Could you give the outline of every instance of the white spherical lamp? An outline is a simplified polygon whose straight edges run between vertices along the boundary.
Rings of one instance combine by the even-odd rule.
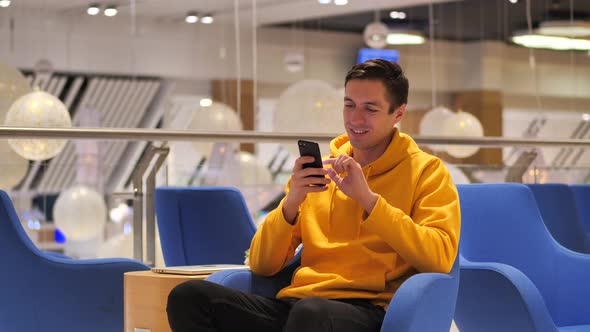
[[[443,124],[447,118],[451,117],[454,113],[446,107],[439,106],[434,108],[425,114],[421,120],[419,125],[419,129],[420,135],[429,136],[444,136]],[[435,151],[443,151],[445,146],[441,145],[429,145],[428,147]]]
[[[8,112],[4,123],[6,126],[68,128],[72,126],[70,115],[64,104],[57,98],[48,93],[41,91],[34,91],[19,98],[13,103]],[[44,160],[52,158],[58,154],[64,147],[67,141],[62,139],[10,139],[9,144],[18,154],[27,159],[34,160]]]
[[[10,66],[4,64],[0,64],[0,119],[4,119],[6,113],[10,107],[18,98],[31,92],[31,88],[29,83],[19,70]]]
[[[380,49],[385,47],[387,43],[387,36],[389,32],[389,28],[384,24],[380,22],[372,22],[366,26],[363,32],[363,37],[365,42],[367,46],[372,47],[370,48]]]
[[[293,132],[338,134],[343,132],[343,120],[342,116],[343,100],[339,95],[336,89],[326,82],[318,80],[302,80],[291,85],[280,95],[274,119],[274,130],[280,132]],[[284,145],[288,151],[295,155],[299,155],[297,144],[293,143]],[[319,145],[323,155],[329,154],[327,143]]]
[[[243,128],[242,123],[236,111],[228,105],[218,102],[212,102],[210,106],[197,106],[196,110],[188,129],[196,131],[215,131],[219,132],[230,131],[239,131]],[[198,141],[194,141],[192,146],[204,156],[209,156],[211,152],[214,142]]]
[[[473,115],[467,112],[459,111],[452,116],[446,119],[443,124],[443,134],[447,136],[458,137],[483,137],[483,128],[479,120]],[[466,158],[474,155],[479,150],[479,146],[470,146],[448,145],[445,150],[452,156],[458,158]]]
[[[66,236],[66,238],[76,241],[81,241],[90,239],[97,236],[104,228],[107,217],[107,209],[102,195],[89,187],[77,185],[62,192],[56,201],[53,212],[56,225]]]
[[[5,140],[0,140],[0,156],[2,156],[2,170],[0,173],[0,189],[5,190],[10,190],[19,183],[27,173],[29,161],[23,158],[13,151]]]
[[[267,167],[260,161],[253,154],[248,152],[240,151],[238,154],[238,158],[240,166],[241,181],[242,185],[250,186],[253,185],[264,185],[273,183],[272,179],[272,175]]]

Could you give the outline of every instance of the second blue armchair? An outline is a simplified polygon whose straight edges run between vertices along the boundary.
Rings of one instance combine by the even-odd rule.
[[[587,302],[590,297],[590,255],[573,252],[559,245],[552,237],[545,227],[531,190],[524,184],[475,184],[458,186],[461,204],[462,224],[462,236],[460,248],[461,260],[461,280],[455,316],[455,322],[461,332],[533,331],[538,332],[573,331],[590,331],[590,307]]]

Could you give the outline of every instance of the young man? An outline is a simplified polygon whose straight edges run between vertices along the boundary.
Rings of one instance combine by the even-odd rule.
[[[379,331],[388,303],[403,281],[418,272],[450,272],[458,250],[460,223],[458,195],[447,170],[439,159],[421,151],[413,140],[394,127],[404,117],[408,92],[408,82],[399,65],[382,60],[370,60],[352,67],[346,77],[343,115],[346,134],[335,138],[330,145],[331,157],[324,160],[325,168],[302,168],[303,164],[313,161],[313,157],[301,157],[296,160],[287,189],[287,195],[259,228],[251,244],[250,265],[253,272],[267,277],[279,272],[293,256],[298,245],[304,243],[301,265],[294,274],[290,285],[280,291],[274,299],[247,294],[205,281],[192,281],[179,285],[171,292],[168,302],[168,317],[173,332],[200,331]],[[309,175],[328,175],[322,180],[323,186],[313,186],[319,179]]]

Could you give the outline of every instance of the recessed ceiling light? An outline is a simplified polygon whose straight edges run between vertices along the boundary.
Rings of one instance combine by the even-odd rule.
[[[188,12],[185,18],[185,22],[188,23],[194,23],[198,22],[199,18],[197,14],[194,12]]]
[[[390,17],[393,19],[399,19],[401,20],[406,19],[407,16],[405,12],[397,11],[391,11],[390,13]]]
[[[590,36],[590,22],[582,21],[573,21],[557,20],[555,21],[545,21],[541,23],[536,31],[541,34],[548,35],[558,36],[575,37],[581,37]]]
[[[341,6],[346,5],[348,4],[348,0],[334,0],[334,4],[337,5]]]
[[[583,113],[582,116],[583,121],[587,122],[590,121],[590,114],[588,113]]]
[[[10,0],[0,0],[0,7],[4,7],[5,8],[10,6],[11,2]]]
[[[208,98],[204,98],[200,100],[200,106],[203,107],[208,107],[212,106],[213,102],[212,99]]]
[[[509,0],[510,3],[515,4],[519,1],[517,0]]]
[[[550,36],[533,33],[534,34],[522,33],[516,33],[512,38],[513,42],[519,45],[530,48],[535,48],[559,50],[567,50],[590,51],[590,39],[572,38],[557,36]]]
[[[91,4],[87,9],[87,14],[93,16],[98,15],[100,12],[100,8],[98,4]]]
[[[331,0],[319,0],[317,1],[321,4],[329,4],[333,1]]]
[[[212,15],[210,14],[205,14],[201,19],[201,23],[206,24],[210,24],[214,22],[214,19]]]
[[[424,44],[425,40],[424,36],[420,33],[416,31],[406,30],[393,30],[388,33],[386,40],[387,44],[392,45],[415,45]]]
[[[118,13],[118,11],[116,7],[114,6],[108,6],[104,11],[104,15],[110,17],[116,16]]]

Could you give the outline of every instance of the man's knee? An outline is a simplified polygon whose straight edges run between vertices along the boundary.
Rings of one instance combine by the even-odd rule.
[[[286,331],[299,331],[313,329],[319,331],[327,325],[329,325],[329,315],[326,304],[329,300],[317,297],[311,297],[298,300],[291,309],[287,322]]]
[[[168,296],[167,305],[167,310],[176,312],[184,309],[193,308],[192,304],[207,301],[207,282],[200,280],[190,280],[182,283],[174,287]]]

